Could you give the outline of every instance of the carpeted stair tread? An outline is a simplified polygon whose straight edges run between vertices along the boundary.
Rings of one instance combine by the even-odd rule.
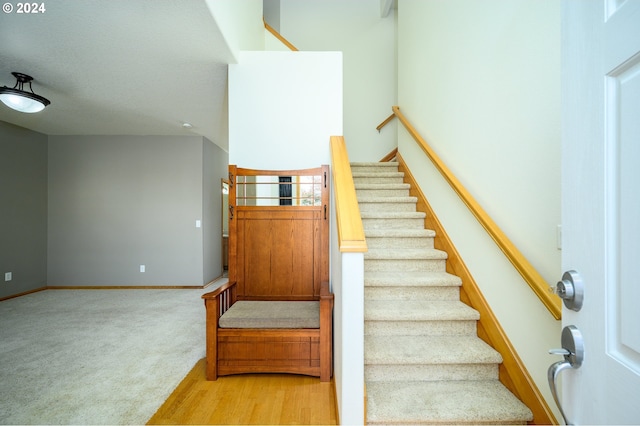
[[[364,219],[424,219],[427,215],[423,212],[404,212],[382,211],[380,212],[361,212],[361,217],[364,221]],[[365,228],[366,231],[366,225]]]
[[[404,183],[356,183],[354,184],[356,191],[360,189],[363,190],[378,190],[382,189],[387,190],[406,189],[410,189],[410,184]]]
[[[431,272],[396,271],[392,272],[382,271],[365,271],[364,279],[365,287],[426,287],[431,286],[435,287],[448,286],[461,286],[461,279],[457,276],[444,272],[435,271]]]
[[[497,364],[460,364],[456,365],[438,364],[427,365],[421,364],[419,365],[368,365],[365,370],[365,377],[366,383],[377,382],[416,382],[423,381],[427,382],[440,381],[464,381],[497,380],[499,376],[499,369]]]
[[[387,203],[391,204],[398,203],[411,203],[409,204],[417,203],[417,198],[410,196],[398,196],[388,197],[376,195],[361,195],[356,197],[359,203]]]
[[[510,424],[523,424],[533,419],[532,412],[496,380],[478,381],[402,382],[372,382],[367,384],[367,423],[372,424],[495,424],[501,423]]]
[[[403,178],[405,173],[384,169],[380,171],[352,171],[352,177],[355,178]]]
[[[350,164],[352,168],[357,167],[374,167],[382,169],[387,168],[392,168],[396,167],[397,169],[399,162],[395,162],[391,161],[393,162],[351,162]]]
[[[502,363],[502,358],[500,354],[476,336],[387,336],[367,335],[364,343],[365,351],[365,365],[370,364],[479,364]]]
[[[361,191],[357,197],[359,206],[361,212],[368,211],[397,211],[416,212],[416,205],[417,201],[415,197],[407,196],[391,196],[363,194]]]
[[[479,320],[479,313],[474,309],[459,301],[404,300],[368,300],[364,305],[365,321],[427,321],[440,320],[444,321],[449,320]]]
[[[436,236],[435,231],[427,229],[395,228],[382,229],[376,228],[370,229],[365,229],[365,237],[370,238],[395,238],[399,237],[404,238],[432,238]]]
[[[364,254],[365,264],[367,260],[439,260],[446,259],[448,256],[447,252],[436,249],[420,248],[415,249],[411,248],[405,249],[397,249],[393,250],[381,249],[370,249]]]

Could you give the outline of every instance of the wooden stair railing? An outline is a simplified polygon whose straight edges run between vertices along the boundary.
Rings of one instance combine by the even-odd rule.
[[[268,31],[275,37],[292,51],[300,51],[295,46],[286,39],[278,32],[266,22],[263,17],[263,19],[264,25],[266,30]]]
[[[366,242],[358,203],[349,160],[343,136],[331,136],[330,141],[332,164],[332,174],[334,182],[334,193],[336,208],[336,219],[340,252],[365,252],[368,250]]]
[[[560,320],[562,314],[561,299],[554,294],[551,287],[497,225],[437,155],[434,151],[415,129],[402,113],[398,106],[392,106],[393,114],[377,127],[378,131],[396,116],[427,156],[474,216],[483,227],[537,296],[555,319]]]

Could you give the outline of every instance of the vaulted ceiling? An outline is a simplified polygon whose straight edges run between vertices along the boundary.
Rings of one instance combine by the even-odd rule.
[[[50,135],[202,135],[227,150],[227,64],[233,62],[233,56],[204,0],[175,1],[171,0],[56,0],[42,3],[46,9],[38,13],[18,14],[15,1],[12,13],[0,13],[0,86],[14,87],[15,81],[11,71],[32,75],[34,92],[49,99],[52,103],[44,111],[33,114],[18,113],[0,103],[0,120]],[[182,128],[185,122],[193,125],[191,129]]]

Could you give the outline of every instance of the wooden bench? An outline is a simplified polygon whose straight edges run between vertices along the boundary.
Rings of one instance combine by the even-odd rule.
[[[229,282],[212,292],[203,295],[206,309],[207,380],[216,380],[218,376],[245,373],[289,373],[316,376],[322,381],[329,381],[332,374],[332,337],[333,297],[329,284],[329,197],[328,166],[304,170],[278,171],[245,169],[230,165],[229,215]]]

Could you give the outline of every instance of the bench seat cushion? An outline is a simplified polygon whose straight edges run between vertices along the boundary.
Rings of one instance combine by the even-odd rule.
[[[237,301],[219,318],[219,326],[223,328],[320,328],[320,323],[319,316],[320,312],[319,301]]]

